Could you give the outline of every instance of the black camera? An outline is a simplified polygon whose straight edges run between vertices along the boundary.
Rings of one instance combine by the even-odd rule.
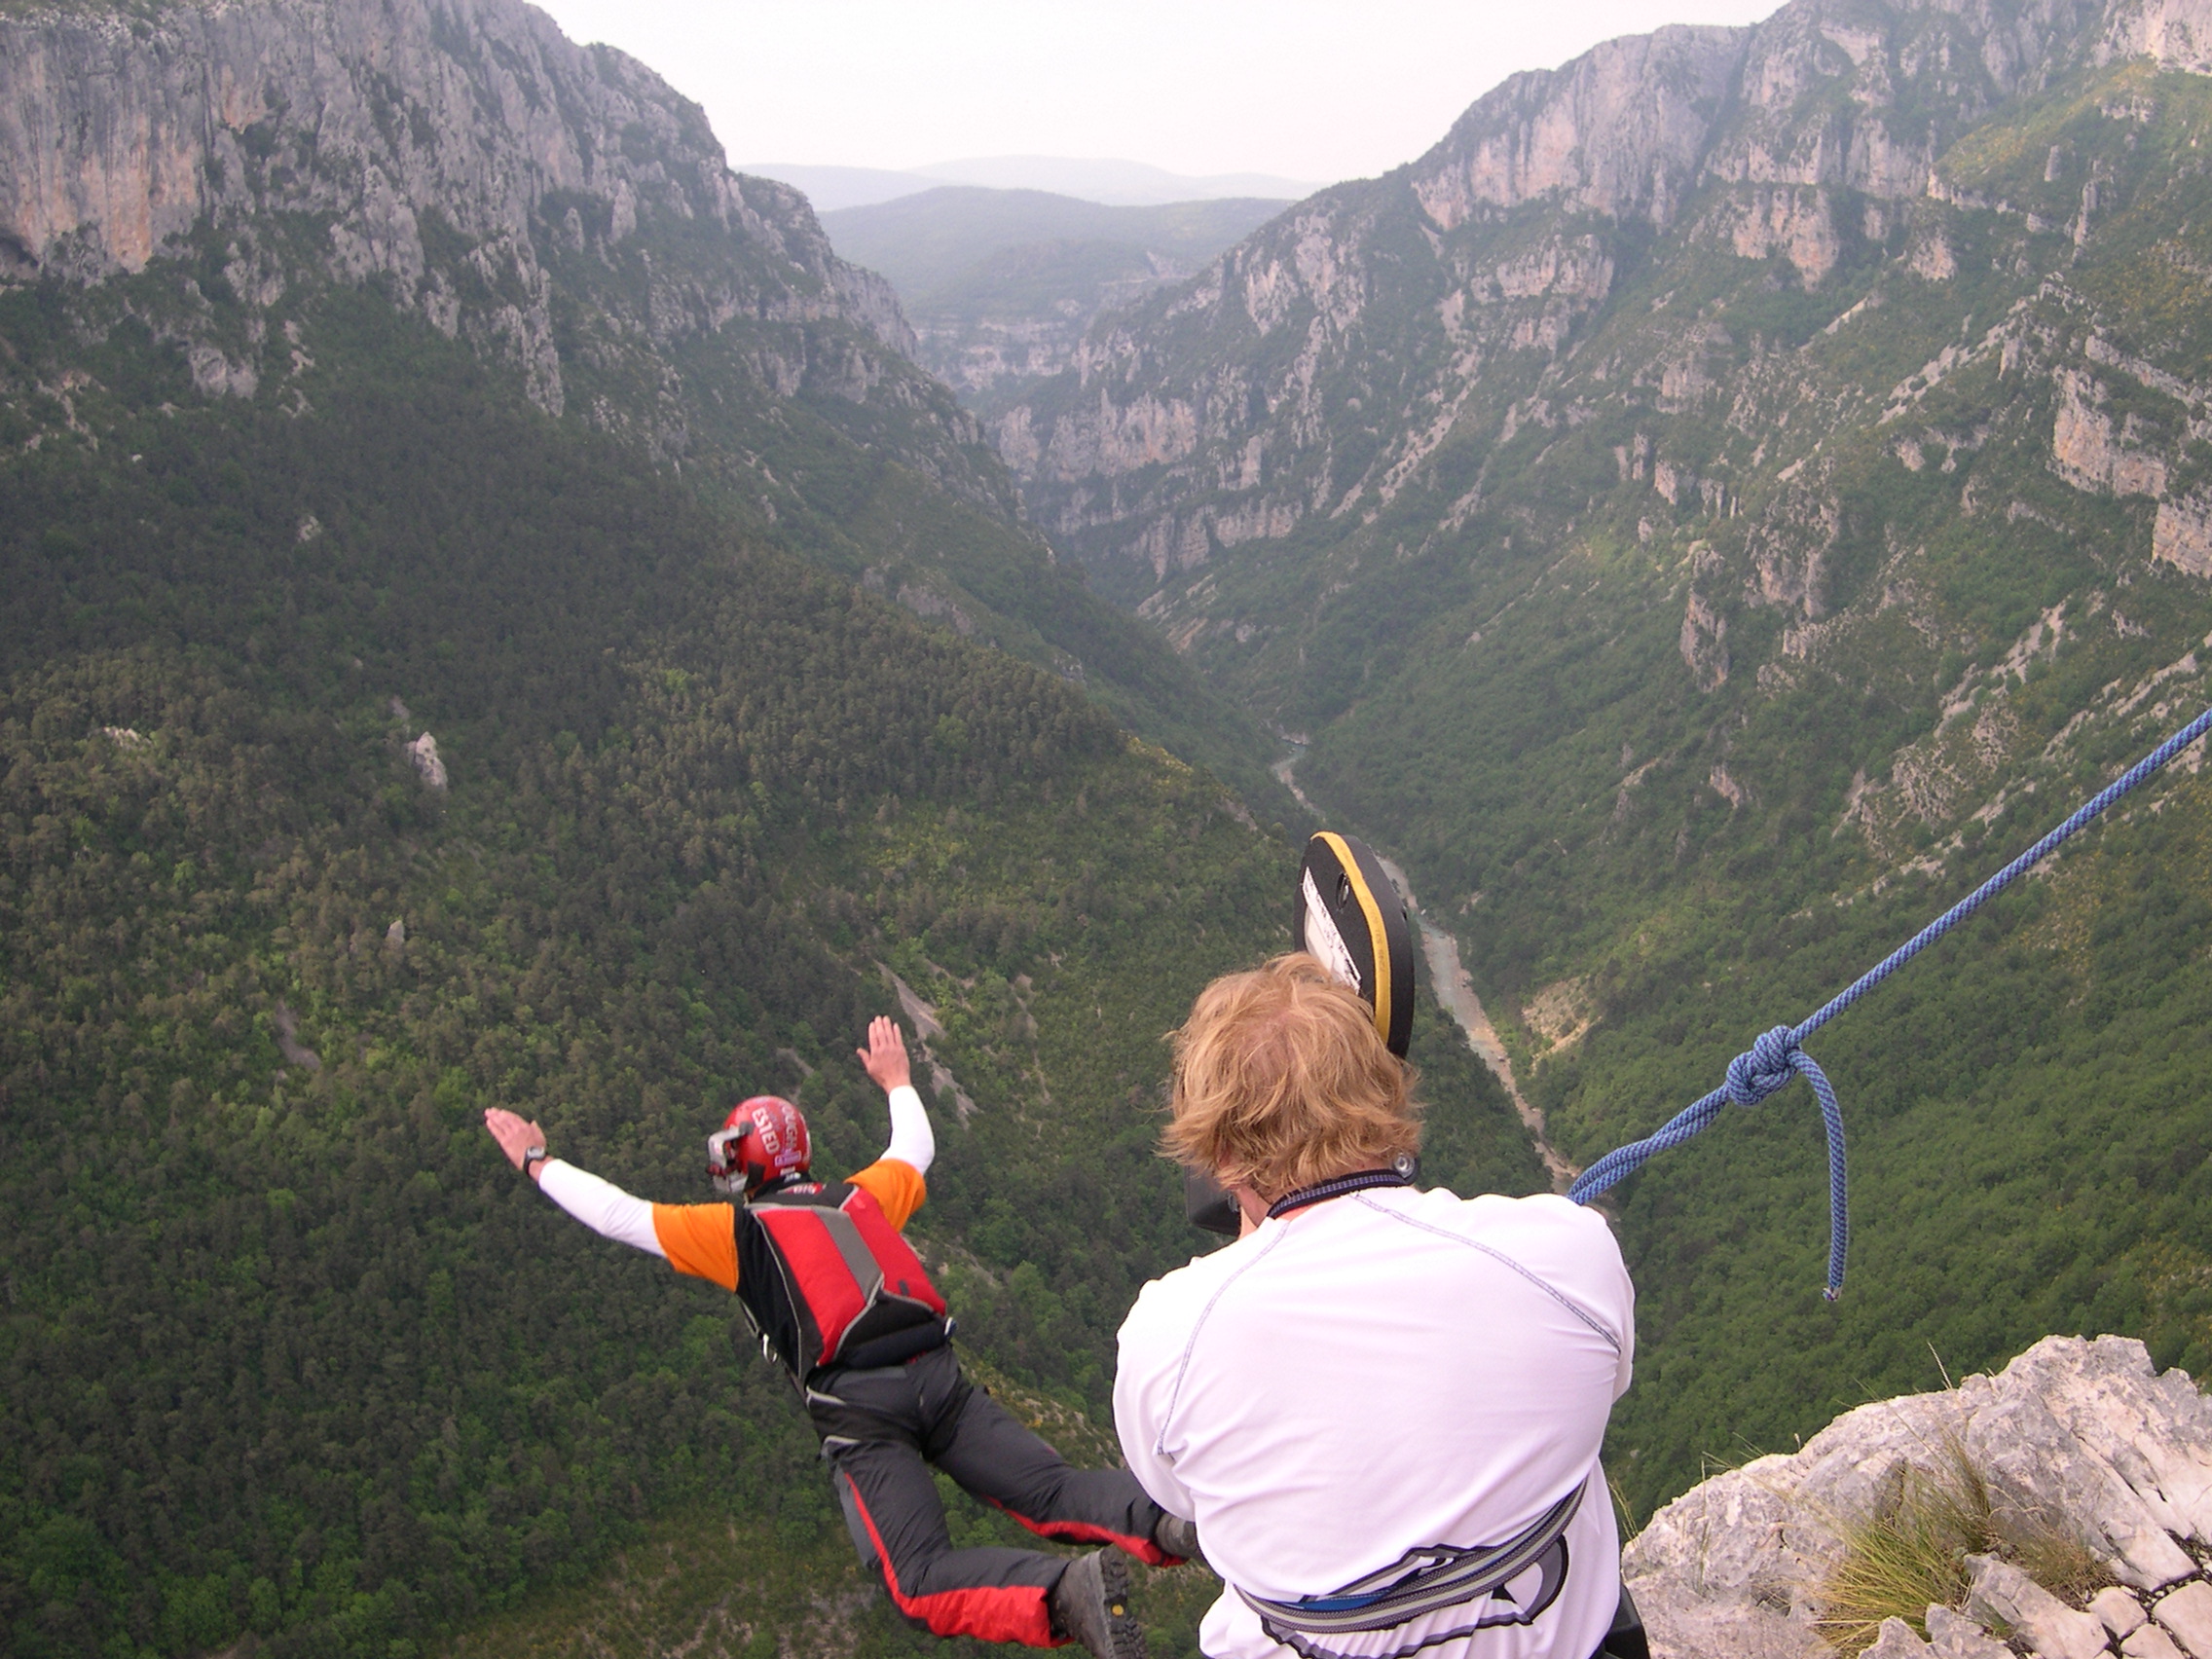
[[[1335,977],[1353,990],[1374,1009],[1377,1029],[1391,1052],[1403,1059],[1409,1047],[1415,977],[1411,933],[1403,903],[1373,852],[1355,837],[1321,830],[1310,837],[1302,866],[1292,926],[1295,947],[1318,958]],[[1186,1217],[1195,1227],[1233,1237],[1241,1230],[1235,1199],[1204,1171],[1186,1172]]]

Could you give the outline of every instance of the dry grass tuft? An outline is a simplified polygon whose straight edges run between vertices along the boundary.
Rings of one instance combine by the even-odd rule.
[[[2076,1537],[2038,1518],[2000,1517],[2004,1553],[2037,1582],[2070,1606],[2081,1607],[2099,1590],[2115,1582],[2106,1560]]]
[[[1900,1617],[1925,1639],[1925,1611],[1931,1604],[1962,1604],[1969,1585],[1965,1556],[1989,1551],[1996,1543],[1994,1506],[1985,1481],[1960,1449],[1952,1447],[1935,1475],[1909,1468],[1895,1499],[1864,1519],[1842,1523],[1843,1559],[1820,1586],[1818,1631],[1838,1652],[1855,1657],[1874,1642],[1885,1618]]]
[[[2010,1561],[2059,1599],[2076,1607],[2112,1579],[2102,1557],[2045,1516],[1999,1509],[1984,1478],[1956,1441],[1948,1441],[1934,1473],[1908,1467],[1895,1496],[1867,1518],[1843,1521],[1837,1529],[1845,1548],[1842,1560],[1818,1587],[1818,1631],[1830,1646],[1853,1659],[1873,1643],[1886,1617],[1900,1617],[1925,1640],[1925,1612],[1932,1604],[1964,1606],[1970,1583],[1966,1556],[1991,1553]]]

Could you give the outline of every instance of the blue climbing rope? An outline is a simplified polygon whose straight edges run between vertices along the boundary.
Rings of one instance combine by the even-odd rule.
[[[1802,1042],[1947,933],[2212,728],[2212,709],[2207,709],[2082,806],[2059,825],[1798,1025],[1774,1027],[1728,1063],[1725,1085],[1699,1099],[1646,1138],[1613,1150],[1584,1171],[1570,1187],[1568,1198],[1585,1204],[1639,1168],[1655,1154],[1684,1142],[1713,1123],[1724,1105],[1754,1106],[1801,1074],[1811,1085],[1820,1106],[1826,1135],[1829,1181],[1830,1243],[1825,1298],[1834,1302],[1843,1282],[1849,1233],[1843,1123],[1832,1087],[1820,1066],[1800,1050]]]

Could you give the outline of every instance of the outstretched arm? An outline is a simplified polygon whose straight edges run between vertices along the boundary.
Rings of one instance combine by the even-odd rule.
[[[926,1173],[935,1157],[934,1133],[918,1091],[912,1087],[910,1063],[901,1026],[890,1017],[878,1015],[870,1022],[867,1047],[856,1051],[869,1077],[887,1092],[891,1121],[891,1136],[884,1157],[901,1161],[921,1173]]]
[[[487,1108],[485,1118],[487,1128],[514,1165],[528,1171],[549,1198],[580,1222],[606,1236],[659,1257],[667,1254],[655,1232],[652,1205],[579,1168],[550,1158],[531,1160],[526,1155],[546,1145],[541,1126],[503,1108]]]

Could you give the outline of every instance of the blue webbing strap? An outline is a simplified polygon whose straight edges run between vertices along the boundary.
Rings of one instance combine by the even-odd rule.
[[[1780,1025],[1758,1037],[1750,1051],[1729,1061],[1724,1085],[1692,1104],[1645,1139],[1613,1150],[1584,1171],[1571,1186],[1567,1197],[1584,1204],[1641,1167],[1653,1154],[1678,1145],[1706,1127],[1727,1103],[1753,1106],[1801,1073],[1812,1086],[1820,1105],[1826,1134],[1829,1173],[1830,1244],[1825,1298],[1835,1301],[1843,1281],[1848,1241],[1847,1186],[1843,1126],[1833,1090],[1821,1067],[1801,1051],[1801,1043],[1973,912],[2212,728],[2212,709],[2207,709],[2070,815],[2066,820],[1795,1027]]]
[[[1275,1626],[1314,1635],[1381,1632],[1395,1629],[1419,1617],[1490,1596],[1537,1563],[1564,1535],[1589,1486],[1587,1478],[1517,1535],[1498,1545],[1466,1549],[1439,1546],[1417,1547],[1390,1565],[1325,1595],[1284,1603],[1261,1598],[1238,1588],[1237,1595],[1262,1617],[1269,1634],[1280,1643],[1284,1639]]]

